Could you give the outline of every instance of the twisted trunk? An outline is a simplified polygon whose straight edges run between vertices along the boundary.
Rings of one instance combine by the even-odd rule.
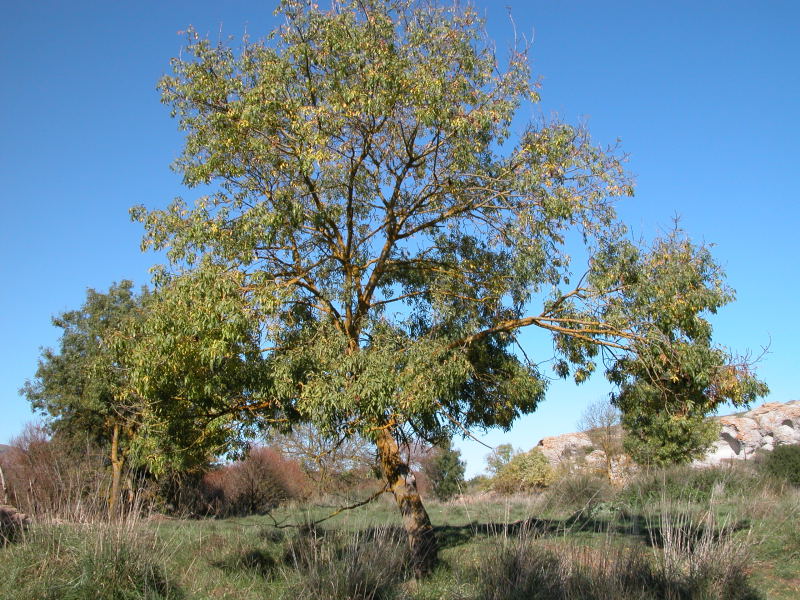
[[[432,524],[419,495],[414,476],[400,455],[399,448],[393,436],[387,431],[383,431],[377,439],[378,454],[385,478],[401,512],[404,527],[408,537],[415,577],[422,578],[431,572],[438,559],[438,545]]]

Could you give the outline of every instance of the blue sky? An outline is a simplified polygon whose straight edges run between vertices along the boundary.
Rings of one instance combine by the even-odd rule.
[[[620,204],[620,212],[636,234],[649,236],[668,227],[676,214],[692,237],[716,244],[714,252],[739,294],[714,320],[717,341],[740,351],[769,349],[758,370],[771,387],[770,402],[798,398],[798,234],[800,215],[795,178],[800,170],[800,68],[800,4],[793,2],[583,2],[506,1],[474,3],[487,16],[489,32],[501,52],[510,45],[515,31],[531,39],[533,72],[542,79],[542,104],[521,114],[520,119],[555,113],[568,122],[585,121],[599,143],[621,142],[637,181],[637,197]],[[0,38],[0,194],[3,209],[2,230],[0,400],[0,444],[8,441],[33,417],[17,390],[34,373],[40,346],[55,346],[58,334],[49,317],[82,304],[87,286],[102,290],[125,277],[143,285],[156,257],[139,252],[140,226],[129,221],[127,209],[136,203],[158,208],[179,194],[194,199],[168,167],[180,150],[181,138],[154,86],[184,42],[178,32],[190,25],[212,36],[262,35],[272,27],[274,2],[6,2]],[[538,412],[519,421],[511,433],[493,432],[483,438],[490,445],[507,442],[527,450],[543,436],[572,431],[585,406],[609,392],[602,380],[580,386],[556,382]],[[481,470],[487,448],[470,441],[459,443],[473,475]]]

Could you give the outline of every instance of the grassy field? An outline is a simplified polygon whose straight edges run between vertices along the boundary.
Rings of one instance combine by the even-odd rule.
[[[263,599],[272,598],[509,600],[536,599],[664,598],[685,599],[792,599],[800,597],[800,491],[761,477],[745,468],[696,471],[682,469],[641,476],[622,489],[611,488],[600,479],[586,476],[565,478],[541,495],[512,498],[467,498],[447,503],[427,503],[442,548],[440,564],[430,578],[416,583],[409,575],[397,511],[389,498],[343,513],[315,527],[303,526],[330,513],[330,506],[284,507],[272,515],[220,520],[183,520],[158,517],[132,518],[120,523],[36,523],[19,542],[0,549],[0,599],[179,599],[200,598]]]

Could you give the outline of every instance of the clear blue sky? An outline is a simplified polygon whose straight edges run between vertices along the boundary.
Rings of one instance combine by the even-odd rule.
[[[714,319],[718,342],[744,352],[771,345],[758,371],[773,390],[767,401],[786,401],[800,396],[797,383],[800,209],[795,179],[800,171],[800,68],[800,4],[795,2],[689,1],[567,2],[509,0],[474,3],[487,14],[489,31],[501,52],[512,42],[513,29],[504,6],[510,5],[517,33],[532,38],[532,67],[543,82],[541,110],[572,122],[586,120],[597,142],[612,143],[620,137],[637,180],[637,196],[619,207],[634,232],[647,236],[667,226],[676,214],[693,237],[711,242],[739,298]],[[147,284],[147,269],[157,258],[139,253],[140,226],[130,223],[126,212],[133,203],[159,208],[178,194],[193,199],[168,167],[180,149],[181,139],[154,87],[184,40],[176,33],[190,25],[212,36],[260,35],[272,27],[275,1],[57,2],[6,2],[0,38],[0,196],[2,200],[2,230],[0,400],[0,443],[5,443],[33,418],[18,389],[35,371],[39,347],[56,345],[58,331],[50,325],[50,316],[82,304],[87,286],[101,290],[124,278]],[[484,438],[490,444],[510,442],[527,450],[543,436],[571,431],[585,406],[609,391],[601,380],[584,386],[556,383],[538,412],[520,421],[510,434],[494,432]],[[486,449],[474,442],[460,443],[472,474],[480,471]]]

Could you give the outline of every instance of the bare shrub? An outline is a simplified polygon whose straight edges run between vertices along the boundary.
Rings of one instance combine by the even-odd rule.
[[[295,461],[285,458],[277,449],[266,447],[253,447],[245,459],[211,471],[204,476],[202,482],[203,489],[208,505],[208,512],[221,516],[228,515],[265,514],[286,501],[304,499],[308,494],[309,482],[299,464]]]
[[[108,487],[103,456],[89,444],[79,452],[75,446],[57,438],[50,438],[42,426],[28,425],[20,436],[11,441],[11,449],[0,455],[5,480],[7,501],[23,511],[34,516],[78,520],[82,520],[89,514],[98,514],[106,510]]]
[[[621,426],[621,414],[618,408],[611,403],[610,399],[606,399],[594,403],[588,406],[578,423],[579,429],[585,433],[593,445],[603,452],[605,473],[610,482],[614,478],[614,466],[624,452],[623,445],[623,430]]]

